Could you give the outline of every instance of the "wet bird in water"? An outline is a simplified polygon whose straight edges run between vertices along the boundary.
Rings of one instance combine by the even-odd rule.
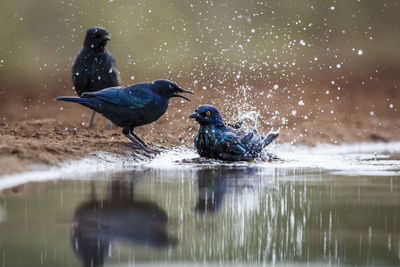
[[[87,30],[82,49],[75,59],[72,69],[72,79],[76,93],[80,96],[85,92],[94,92],[106,88],[117,86],[120,84],[120,80],[118,71],[115,65],[115,61],[111,54],[104,48],[110,39],[108,32],[104,29],[99,27],[95,27]],[[89,123],[89,127],[92,127],[95,114],[94,110]],[[107,126],[110,128],[111,124]]]
[[[123,128],[123,134],[133,142],[135,146],[149,152],[155,152],[149,146],[134,133],[134,129],[139,126],[149,124],[155,121],[165,113],[168,107],[169,99],[175,97],[180,97],[191,101],[178,93],[194,93],[184,90],[175,83],[167,80],[158,80],[150,83],[139,83],[124,87],[123,86],[108,88],[95,92],[89,92],[83,93],[81,97],[59,97],[55,100],[62,101],[73,102],[81,104],[103,115],[117,125]]]
[[[271,143],[278,136],[278,132],[271,132],[266,136],[262,136],[254,129],[235,129],[224,125],[222,117],[219,112],[214,106],[208,105],[202,105],[196,109],[194,113],[190,115],[190,118],[194,118],[200,124],[200,128],[194,142],[196,149],[200,156],[230,161],[248,161],[253,159],[259,155],[264,147]]]

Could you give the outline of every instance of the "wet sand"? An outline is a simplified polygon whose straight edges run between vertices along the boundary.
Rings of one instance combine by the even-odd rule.
[[[227,122],[235,121],[239,114],[252,114],[251,110],[259,112],[258,125],[259,132],[266,133],[271,129],[280,129],[280,135],[276,142],[281,143],[299,143],[313,145],[320,143],[340,144],[344,142],[385,141],[400,140],[400,94],[397,88],[397,75],[383,75],[365,83],[363,79],[355,79],[338,90],[334,87],[329,87],[329,79],[319,81],[317,85],[302,85],[303,90],[290,90],[290,86],[278,85],[289,89],[275,91],[268,81],[253,81],[250,90],[239,89],[240,85],[228,82],[223,84],[224,88],[232,88],[228,95],[221,90],[203,89],[201,84],[194,85],[193,81],[177,82],[185,89],[193,90],[196,95],[191,97],[192,102],[186,102],[179,99],[171,99],[168,111],[162,118],[153,124],[137,128],[135,132],[151,145],[165,148],[181,145],[191,146],[198,127],[196,122],[188,119],[188,115],[200,104],[211,103],[218,107]],[[60,87],[52,86],[37,91],[27,87],[25,81],[20,84],[5,85],[0,102],[0,174],[25,171],[31,164],[54,164],[69,159],[75,159],[96,151],[104,151],[122,154],[135,150],[115,125],[112,130],[106,130],[107,120],[103,117],[96,115],[94,127],[90,129],[86,126],[92,111],[80,105],[53,101],[54,97],[62,95],[74,95],[70,86]]]

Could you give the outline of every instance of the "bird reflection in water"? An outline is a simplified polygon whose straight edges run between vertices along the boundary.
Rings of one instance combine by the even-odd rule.
[[[251,169],[246,170],[234,169],[236,170],[208,169],[202,169],[197,171],[198,181],[198,200],[195,209],[198,212],[207,215],[211,215],[218,211],[221,207],[224,197],[227,192],[236,192],[245,189],[252,189],[256,186],[254,178],[255,170]]]
[[[167,228],[168,218],[166,212],[155,203],[148,201],[139,201],[134,199],[134,181],[112,180],[109,184],[109,192],[106,200],[95,200],[94,186],[92,183],[92,200],[81,203],[75,210],[74,221],[71,236],[71,240],[73,248],[85,266],[103,266],[106,257],[110,254],[113,242],[120,241],[127,242],[159,248],[175,245],[176,241],[168,237]]]

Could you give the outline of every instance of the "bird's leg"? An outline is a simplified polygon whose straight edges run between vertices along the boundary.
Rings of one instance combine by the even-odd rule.
[[[144,146],[153,152],[160,152],[159,150],[155,149],[152,148],[148,145],[140,138],[134,133],[134,129],[132,129],[134,128],[130,129],[130,134],[139,142]]]
[[[96,111],[93,111],[89,122],[89,127],[90,129],[93,125],[93,121],[96,113]]]
[[[107,130],[111,130],[112,128],[112,122],[109,120],[106,127]]]
[[[140,138],[134,133],[134,129],[130,129],[130,134],[138,141],[144,146],[148,148],[150,147]]]
[[[151,152],[149,153],[154,152],[151,149],[145,146],[139,142],[129,134],[129,127],[124,127],[123,129],[123,133],[128,139],[134,143],[134,145],[146,151],[147,152]]]

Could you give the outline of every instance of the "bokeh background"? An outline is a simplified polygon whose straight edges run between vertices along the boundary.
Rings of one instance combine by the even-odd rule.
[[[123,85],[162,78],[169,79],[196,93],[191,103],[185,103],[174,100],[160,125],[185,141],[191,140],[194,133],[188,134],[181,129],[191,129],[187,117],[196,106],[203,103],[211,103],[217,106],[228,121],[248,117],[264,131],[274,128],[282,128],[282,140],[313,143],[320,141],[338,143],[343,141],[386,140],[399,136],[399,106],[398,77],[400,62],[400,1],[367,1],[363,0],[309,1],[288,0],[276,1],[250,1],[232,0],[208,1],[148,0],[144,1],[120,0],[62,1],[40,0],[2,0],[0,5],[0,121],[4,124],[43,118],[55,118],[61,121],[72,121],[83,127],[90,113],[85,108],[52,101],[58,95],[74,95],[71,79],[71,65],[81,46],[87,28],[94,26],[106,27],[112,38],[107,47],[116,59]],[[142,131],[154,131],[152,126]]]

